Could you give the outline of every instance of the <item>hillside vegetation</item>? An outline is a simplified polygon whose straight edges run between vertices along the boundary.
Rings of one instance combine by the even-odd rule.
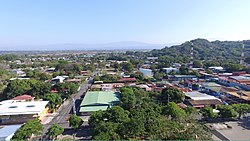
[[[208,61],[215,61],[219,63],[225,63],[229,62],[234,63],[239,63],[242,49],[242,45],[241,42],[237,41],[213,41],[211,42],[205,39],[197,39],[190,41],[193,43],[194,53],[194,59]],[[191,48],[192,46],[190,42],[186,42],[182,44],[169,47],[166,47],[162,49],[156,50],[156,49],[151,51],[148,55],[151,56],[157,56],[161,58],[168,58],[168,60],[174,60],[178,62],[186,63],[190,61],[191,54],[190,56]],[[245,42],[244,40],[245,50],[245,57],[250,56],[250,40],[246,40]]]

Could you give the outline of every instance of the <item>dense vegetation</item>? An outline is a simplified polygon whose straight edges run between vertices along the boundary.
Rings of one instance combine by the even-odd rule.
[[[236,41],[217,41],[209,42],[208,40],[204,39],[197,39],[190,41],[193,43],[194,55],[194,59],[210,61],[208,60],[216,60],[220,63],[224,63],[225,60],[229,62],[231,62],[231,61],[235,63],[239,62],[240,57],[242,49],[242,45],[240,42]],[[166,47],[160,50],[154,50],[150,52],[151,55],[156,56],[167,56],[171,58],[175,58],[175,60],[183,62],[189,62],[190,60],[191,54],[190,56],[191,48],[192,46],[190,42],[186,42],[182,44],[170,47]],[[250,47],[250,41],[244,41],[245,47],[246,56],[250,54],[250,50],[249,45]]]

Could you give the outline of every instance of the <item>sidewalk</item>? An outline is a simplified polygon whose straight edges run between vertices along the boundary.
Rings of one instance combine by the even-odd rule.
[[[59,114],[57,113],[49,113],[45,115],[41,120],[41,124],[44,124],[42,125],[47,124],[52,121],[53,118],[57,115]]]

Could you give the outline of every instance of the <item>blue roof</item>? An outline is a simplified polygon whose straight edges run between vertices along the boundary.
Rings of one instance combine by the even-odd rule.
[[[7,126],[0,126],[0,138],[4,138],[9,136],[15,133],[22,125],[9,125]]]

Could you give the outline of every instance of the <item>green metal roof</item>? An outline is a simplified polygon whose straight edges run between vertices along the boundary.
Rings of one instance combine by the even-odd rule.
[[[88,106],[86,107],[82,107],[80,108],[80,112],[91,112],[101,110],[105,110],[109,107],[107,106]]]
[[[106,110],[110,105],[110,107],[119,103],[119,98],[120,94],[118,92],[110,91],[90,91],[89,93],[88,91],[84,98],[80,106],[80,112],[87,112],[101,110]]]
[[[210,89],[212,91],[216,92],[220,92],[222,87],[222,86],[216,83],[212,82],[209,82],[205,84],[205,88]]]

